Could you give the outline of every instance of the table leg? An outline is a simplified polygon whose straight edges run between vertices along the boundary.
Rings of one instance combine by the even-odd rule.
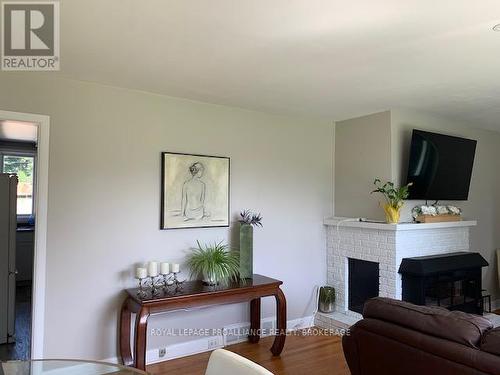
[[[124,366],[133,366],[133,361],[130,344],[131,330],[131,317],[132,313],[129,307],[129,302],[130,298],[127,298],[124,302],[121,309],[120,318],[120,330],[119,335],[120,349],[120,353]]]
[[[147,323],[150,313],[148,308],[142,307],[137,313],[136,317],[135,328],[135,354],[134,358],[135,366],[138,369],[145,371],[146,361],[146,350],[147,328]]]
[[[249,343],[258,343],[260,338],[261,320],[261,298],[257,298],[250,301],[250,317],[251,321],[249,337]]]
[[[275,295],[276,300],[277,316],[277,324],[276,328],[277,330],[275,339],[271,349],[272,355],[278,356],[282,351],[285,343],[286,335],[287,313],[286,303],[286,299],[284,294],[282,290],[278,288]]]

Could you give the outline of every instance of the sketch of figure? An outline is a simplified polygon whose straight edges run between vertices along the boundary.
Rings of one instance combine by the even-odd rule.
[[[161,229],[216,227],[229,227],[229,207],[230,197],[229,193],[230,181],[230,159],[226,157],[173,153],[166,152],[162,154],[162,172],[161,176],[162,184]]]
[[[193,220],[198,220],[206,217],[205,208],[206,185],[201,179],[203,176],[205,169],[204,165],[198,161],[189,166],[189,170],[191,177],[183,183],[182,194],[181,213],[184,221]]]

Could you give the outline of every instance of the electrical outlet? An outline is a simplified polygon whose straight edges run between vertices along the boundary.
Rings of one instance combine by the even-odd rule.
[[[158,357],[161,358],[165,357],[167,351],[166,348],[160,348],[159,350]]]
[[[208,348],[209,350],[217,348],[220,346],[219,339],[218,337],[212,337],[208,339]]]

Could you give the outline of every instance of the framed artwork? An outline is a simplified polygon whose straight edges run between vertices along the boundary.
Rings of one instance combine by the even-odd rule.
[[[230,158],[224,157],[163,152],[161,156],[161,229],[197,228],[216,227],[229,227],[230,163]]]

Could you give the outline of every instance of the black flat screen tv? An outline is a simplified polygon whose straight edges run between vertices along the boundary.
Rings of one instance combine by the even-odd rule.
[[[413,130],[410,152],[407,181],[413,183],[409,190],[409,199],[418,200],[467,200],[468,196],[474,160],[477,141],[468,139],[417,130]]]

